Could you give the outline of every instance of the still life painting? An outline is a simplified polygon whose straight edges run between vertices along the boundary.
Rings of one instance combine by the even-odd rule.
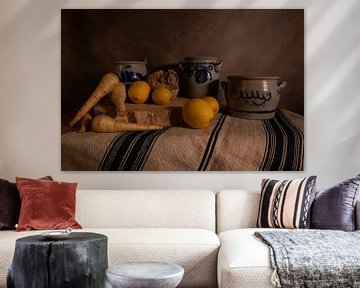
[[[61,171],[304,171],[304,9],[63,9],[61,15]]]

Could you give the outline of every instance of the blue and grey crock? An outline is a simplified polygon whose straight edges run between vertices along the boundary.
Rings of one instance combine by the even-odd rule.
[[[114,73],[118,76],[121,82],[127,85],[131,84],[132,82],[145,79],[147,75],[147,61],[146,59],[143,61],[114,61],[112,64],[112,69]]]
[[[182,70],[182,84],[184,96],[190,98],[194,98],[206,96],[210,96],[217,97],[218,93],[220,73],[220,68],[223,62],[216,57],[187,57],[184,62],[179,63],[179,65]]]

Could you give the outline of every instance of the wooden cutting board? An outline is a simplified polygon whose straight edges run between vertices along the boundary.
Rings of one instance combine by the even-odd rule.
[[[125,103],[126,109],[125,122],[134,123],[146,124],[163,125],[164,127],[181,125],[184,123],[182,117],[182,108],[188,100],[187,98],[176,97],[178,98],[173,99],[168,106],[163,106],[151,104],[137,104]],[[101,104],[94,107],[94,114],[107,114],[113,117],[115,116],[115,106],[112,104]]]

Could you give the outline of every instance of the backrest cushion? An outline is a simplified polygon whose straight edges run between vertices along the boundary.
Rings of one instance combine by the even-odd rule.
[[[360,182],[360,175],[356,176],[356,177],[346,180],[327,189],[319,190],[317,191],[315,199],[312,206],[312,210],[311,227],[317,229],[353,231],[355,228],[355,210],[356,198],[359,190]]]
[[[259,205],[260,195],[259,191],[237,190],[223,190],[216,193],[217,219],[217,233],[219,233],[227,230],[243,228],[252,228],[256,227],[256,223],[258,210]]]
[[[215,196],[214,192],[207,190],[77,190],[77,196],[76,219],[81,223],[84,228],[200,228],[215,231]]]
[[[316,192],[316,175],[304,178],[291,180],[284,180],[282,181],[267,179],[262,180],[261,192],[261,196],[257,223],[257,227],[270,228],[286,228],[290,229],[295,228],[310,228],[310,208]]]

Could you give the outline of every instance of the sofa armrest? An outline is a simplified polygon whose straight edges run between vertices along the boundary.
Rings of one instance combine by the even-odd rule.
[[[360,199],[356,202],[355,213],[355,228],[356,230],[360,230]]]

